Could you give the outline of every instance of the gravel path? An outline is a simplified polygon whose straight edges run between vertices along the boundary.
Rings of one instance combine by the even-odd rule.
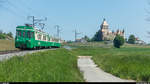
[[[29,54],[37,52],[40,52],[48,50],[57,50],[55,49],[43,49],[41,50],[27,50],[19,52],[12,53],[0,55],[0,61],[11,58],[11,57],[16,56],[24,56],[25,54]]]
[[[79,56],[78,61],[78,68],[80,69],[81,73],[83,73],[84,78],[86,81],[87,82],[136,82],[132,80],[127,80],[121,79],[110,74],[105,72],[101,69],[97,67],[97,66],[93,61],[91,58],[91,56]]]

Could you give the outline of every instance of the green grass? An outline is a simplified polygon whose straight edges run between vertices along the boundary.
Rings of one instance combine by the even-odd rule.
[[[18,56],[11,58],[11,59],[0,62],[0,82],[80,82],[84,81],[82,76],[79,71],[77,67],[77,56],[73,55],[72,53],[65,49],[60,49],[56,50],[52,50],[41,52],[35,53],[28,55],[26,55],[22,57],[16,57]]]
[[[13,50],[18,50],[15,48],[15,44],[14,40],[0,40],[0,51]]]
[[[93,56],[93,58],[92,58],[95,62],[101,68],[105,71],[110,73],[118,77],[125,79],[130,79],[138,81],[149,81],[150,83],[150,47],[148,46],[130,45],[126,45],[119,49],[111,47],[112,48],[105,47],[107,48],[95,47],[95,48],[91,46],[92,47],[82,46],[81,48],[81,46],[73,50],[72,53],[78,56],[80,55],[87,56]]]
[[[79,71],[77,67],[77,56],[81,55],[86,56],[93,56],[93,58],[92,58],[95,62],[101,68],[105,71],[124,79],[132,79],[138,81],[149,81],[150,83],[150,46],[134,45],[124,44],[126,45],[121,47],[123,48],[117,49],[118,48],[113,48],[112,44],[106,44],[103,42],[97,42],[93,43],[87,43],[83,44],[81,43],[75,44],[77,43],[71,44],[66,44],[74,47],[74,49],[70,51],[65,49],[52,50],[43,52],[35,53],[21,57],[16,57],[18,56],[11,58],[11,59],[0,62],[0,82],[84,82],[83,77]]]

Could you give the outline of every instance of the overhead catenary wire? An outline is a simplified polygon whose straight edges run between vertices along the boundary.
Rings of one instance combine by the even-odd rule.
[[[34,16],[28,16],[27,19],[30,20],[28,19],[32,18],[32,26],[34,27],[38,25],[36,24],[41,25],[42,25],[42,29],[44,29],[45,24],[40,22],[43,21],[47,21],[47,18],[43,19],[38,19]]]

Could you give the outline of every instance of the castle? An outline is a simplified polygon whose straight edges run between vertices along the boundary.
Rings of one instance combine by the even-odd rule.
[[[98,31],[100,39],[100,41],[112,41],[115,37],[117,34],[124,37],[125,38],[124,32],[125,33],[123,29],[122,31],[118,29],[116,32],[112,31],[109,30],[109,26],[106,21],[105,18],[100,26],[100,30]]]

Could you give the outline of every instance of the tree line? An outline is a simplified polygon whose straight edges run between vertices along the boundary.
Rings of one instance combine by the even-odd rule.
[[[13,38],[13,36],[12,32],[10,32],[6,33],[1,30],[0,31],[0,39],[8,39],[6,38],[11,39]]]
[[[100,37],[98,32],[96,32],[96,34],[91,38],[89,38],[89,37],[85,35],[82,39],[84,39],[88,42],[96,42],[100,41]],[[133,34],[131,34],[128,39],[124,39],[125,42],[131,44],[135,44],[136,38]]]
[[[131,34],[128,39],[129,40],[125,39],[123,38],[125,37],[118,35],[116,35],[113,41],[113,43],[114,47],[119,48],[121,47],[119,46],[121,46],[125,43],[131,44],[135,44],[136,40],[136,37],[132,34]],[[97,42],[101,41],[100,38],[100,33],[99,32],[95,32],[97,33],[91,38],[89,38],[89,37],[85,35],[82,39],[86,40],[88,42]]]

